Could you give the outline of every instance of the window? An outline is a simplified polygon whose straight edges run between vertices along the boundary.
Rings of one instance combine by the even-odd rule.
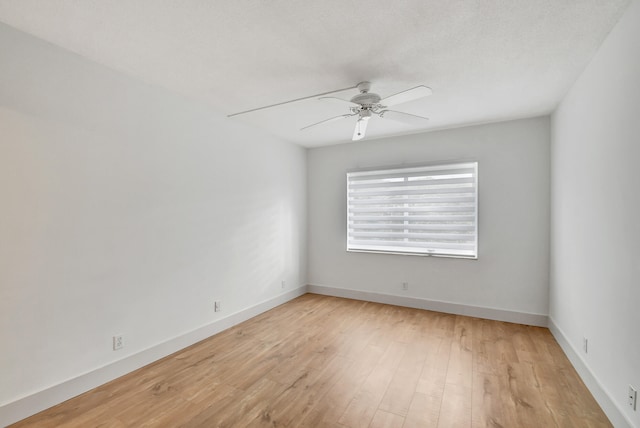
[[[356,251],[477,258],[477,162],[462,163],[353,172],[347,173],[347,251]]]

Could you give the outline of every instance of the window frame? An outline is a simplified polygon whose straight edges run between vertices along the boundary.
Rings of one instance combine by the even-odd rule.
[[[479,248],[478,244],[479,232],[478,206],[479,208],[478,191],[479,187],[478,160],[457,160],[433,163],[407,164],[396,166],[385,166],[347,170],[346,175],[346,252],[405,255],[456,258],[478,260]],[[398,246],[393,250],[389,250],[394,246],[380,245],[379,249],[367,248],[361,244],[352,244],[353,239],[352,210],[350,188],[351,178],[372,175],[387,176],[391,175],[403,178],[405,182],[414,174],[422,172],[431,173],[430,177],[437,176],[434,171],[448,169],[472,169],[472,191],[460,192],[460,194],[471,194],[473,198],[473,209],[468,211],[473,213],[472,227],[473,237],[472,249],[468,254],[463,254],[464,250],[437,248],[437,245],[431,246],[407,246],[403,248],[415,248],[415,250],[397,250]],[[407,227],[403,229],[405,234],[415,233],[422,228],[415,228]],[[447,194],[447,192],[437,193],[432,191],[417,195],[423,197],[427,194],[433,196]],[[397,194],[415,202],[419,198],[412,198],[408,195]],[[457,232],[455,228],[447,229],[442,229]],[[375,247],[374,244],[367,247]],[[405,220],[404,225],[408,224]]]

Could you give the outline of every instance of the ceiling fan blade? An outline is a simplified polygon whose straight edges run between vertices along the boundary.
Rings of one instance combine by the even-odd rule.
[[[350,101],[341,99],[336,97],[322,97],[318,99],[320,100],[327,101],[344,106],[353,107],[361,107],[361,105],[354,103]]]
[[[432,94],[431,88],[424,86],[417,86],[417,87],[400,92],[382,99],[379,103],[383,105],[388,107],[404,103],[428,96]]]
[[[300,129],[300,130],[304,130],[317,125],[328,123],[342,119],[348,118],[357,115],[357,113],[353,114],[347,114],[334,117],[315,123],[306,126]]]
[[[368,122],[368,119],[359,119],[356,123],[352,140],[355,141],[363,139],[365,136],[367,126]]]
[[[424,125],[430,118],[425,117],[402,112],[390,110],[385,110],[379,113],[379,117],[386,118],[401,122],[412,125]]]
[[[227,117],[231,117],[244,114],[253,112],[278,106],[291,103],[313,98],[317,98],[326,95],[344,91],[356,88],[357,87],[351,87],[347,88],[344,88],[322,93],[300,98],[295,99],[278,103],[256,108],[227,115]]]

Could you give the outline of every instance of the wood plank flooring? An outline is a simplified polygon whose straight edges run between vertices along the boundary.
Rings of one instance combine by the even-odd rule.
[[[547,329],[311,294],[307,294],[168,357],[13,425],[17,427],[354,427],[389,428],[436,427],[607,427],[611,425]]]

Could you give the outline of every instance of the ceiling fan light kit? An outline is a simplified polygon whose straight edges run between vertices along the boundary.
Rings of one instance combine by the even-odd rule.
[[[371,82],[359,82],[355,87],[360,92],[349,100],[323,95],[327,95],[345,90],[343,89],[310,96],[257,108],[229,115],[230,117],[304,100],[313,98],[341,105],[347,108],[350,113],[333,117],[306,126],[300,129],[305,130],[315,126],[353,117],[357,117],[352,140],[356,141],[365,138],[368,121],[375,115],[381,118],[387,118],[410,125],[420,125],[429,120],[425,117],[388,109],[388,107],[413,101],[431,95],[432,91],[429,87],[421,85],[389,96],[382,99],[378,94],[370,92]]]
[[[365,117],[367,118],[361,118],[357,120],[356,125],[354,130],[354,134],[352,138],[353,141],[361,140],[364,136],[366,131],[367,126],[369,117]]]

